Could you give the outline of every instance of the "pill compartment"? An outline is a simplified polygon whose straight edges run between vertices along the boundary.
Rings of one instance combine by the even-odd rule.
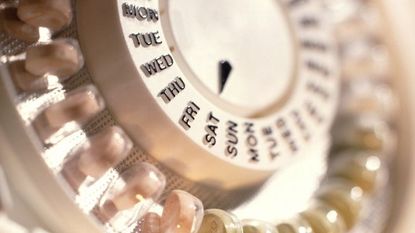
[[[161,232],[170,233],[196,233],[199,229],[202,222],[204,213],[203,204],[199,199],[188,193],[184,191],[178,190],[173,190],[167,197],[164,204],[164,207],[160,222],[161,224]]]
[[[58,39],[51,41],[47,37],[45,42],[40,42],[29,47],[26,52],[11,56],[5,56],[4,59],[8,60],[9,64],[8,65],[14,84],[18,92],[23,94],[41,92],[57,88],[62,88],[63,84],[62,83],[70,77],[78,72],[84,65],[84,60],[80,50],[78,42],[75,39],[65,38]],[[51,36],[46,32],[41,35],[46,33],[46,37]]]
[[[78,190],[90,186],[95,181],[104,175],[109,169],[114,167],[124,159],[127,157],[132,147],[132,143],[130,140],[120,128],[116,126],[111,126],[88,138],[79,148],[75,149],[65,162],[60,173],[65,179],[74,191],[78,193]]]
[[[204,216],[198,233],[207,233],[211,232],[222,233],[241,233],[246,231],[243,229],[241,221],[234,214],[230,212],[218,209],[208,209],[204,211]]]
[[[73,91],[66,93],[64,99],[49,106],[40,113],[34,120],[32,124],[40,139],[42,141],[46,144],[53,144],[58,142],[70,134],[74,132],[90,120],[97,114],[103,110],[104,104],[102,99],[95,88],[91,86],[84,86]]]
[[[137,227],[137,229],[141,229],[141,232],[150,233],[155,233],[160,232],[160,219],[161,219],[160,215],[154,212],[150,212],[146,214],[139,220]]]
[[[25,67],[27,71],[35,75],[54,75],[62,78],[66,78],[71,76],[77,73],[81,69],[84,64],[84,61],[80,51],[79,45],[77,41],[73,39],[68,39],[58,39],[44,43],[40,43],[34,46],[28,47],[26,54],[26,60]]]
[[[138,163],[128,168],[123,172],[110,184],[98,203],[94,211],[96,215],[102,222],[116,231],[122,232],[127,229],[135,227],[141,217],[143,217],[148,211],[150,207],[158,201],[164,189],[166,182],[164,175],[155,167],[153,165],[146,163]]]
[[[20,0],[18,4],[18,15],[20,19],[26,22],[31,25],[39,27],[46,27],[54,31],[58,31],[67,26],[71,23],[73,17],[73,13],[71,5],[71,1],[65,0],[50,0],[42,1]]]
[[[38,28],[34,26],[28,24],[19,19],[17,13],[17,8],[15,8],[14,4],[10,4],[10,6],[6,8],[0,13],[0,19],[1,17],[2,21],[0,24],[0,28],[1,28],[6,32],[9,34],[14,36],[14,37],[26,42],[31,43],[35,42],[39,39],[39,35]]]
[[[56,77],[34,75],[27,71],[25,67],[25,60],[18,60],[10,63],[9,68],[11,74],[13,78],[14,83],[19,92],[32,92],[50,89],[58,85],[58,78]]]
[[[344,219],[347,229],[350,230],[354,226],[361,215],[362,207],[364,202],[368,196],[363,192],[362,188],[352,182],[345,179],[333,178],[329,178],[324,181],[320,188],[315,195],[317,199],[322,200],[327,203],[334,207]]]

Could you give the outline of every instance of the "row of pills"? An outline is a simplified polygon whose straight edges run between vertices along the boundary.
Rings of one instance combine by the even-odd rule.
[[[138,219],[144,218],[144,229],[153,229],[157,225],[162,232],[195,232],[199,227],[200,221],[203,216],[203,206],[200,200],[186,192],[178,190],[171,192],[166,199],[162,214],[148,213],[149,209],[159,200],[166,184],[166,180],[163,174],[153,165],[146,163],[136,163],[118,174],[106,187],[102,195],[91,212],[107,227],[107,231],[121,232],[127,231],[139,223]],[[17,90],[23,93],[40,92],[47,91],[56,87],[50,84],[62,82],[79,71],[83,65],[83,60],[77,41],[70,39],[59,39],[40,42],[28,47],[22,59],[10,59],[8,64],[10,72]],[[64,159],[62,167],[59,173],[75,193],[79,194],[80,190],[94,186],[106,173],[115,167],[129,155],[133,144],[120,127],[110,126],[87,138],[87,140],[74,148]],[[79,130],[95,116],[105,108],[102,98],[95,87],[88,85],[65,93],[65,97],[42,110],[32,121],[32,125],[42,142],[46,145],[58,144],[66,137]],[[39,28],[44,26],[52,32],[56,32],[69,24],[72,16],[69,0],[50,1],[46,0],[32,1],[21,0],[17,4],[17,10],[13,5],[3,10],[2,29],[14,38],[33,43],[40,39]]]
[[[72,19],[73,15],[71,7],[71,2],[67,0],[38,0],[34,1],[30,0],[20,0],[17,2],[13,2],[1,12],[1,28],[10,35],[20,40],[32,43],[37,42],[40,37],[38,27],[44,27],[49,29],[54,32],[56,32],[69,25]]]

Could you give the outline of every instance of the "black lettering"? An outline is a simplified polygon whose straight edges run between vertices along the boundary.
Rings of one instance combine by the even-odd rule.
[[[266,139],[267,143],[269,144],[268,149],[271,160],[274,160],[281,154],[278,152],[273,151],[277,148],[278,144],[276,140],[276,139],[270,137]]]
[[[307,114],[316,122],[320,124],[325,120],[323,118],[318,111],[316,106],[311,102],[310,101],[306,101],[305,104],[305,109]]]
[[[133,42],[135,47],[139,47],[141,44],[139,37],[140,34],[135,34],[133,33],[128,36],[133,40]]]
[[[255,136],[251,134],[251,135],[248,136],[246,141],[248,146],[253,147],[257,146],[258,145],[258,141],[256,137]]]
[[[164,89],[163,90],[159,92],[158,97],[161,97],[162,99],[165,103],[169,103],[171,101],[172,97],[167,93],[167,89],[166,88]]]
[[[182,115],[179,121],[179,123],[185,130],[189,130],[191,128],[191,124],[194,120],[200,109],[200,107],[193,102],[189,102],[187,106],[184,110]]]
[[[205,128],[206,134],[204,138],[204,144],[209,146],[210,147],[214,146],[216,143],[216,139],[218,126],[217,125],[220,121],[219,119],[214,116],[212,112],[211,112],[208,114],[207,121],[209,123]]]
[[[135,18],[140,21],[145,21],[143,20],[151,21],[155,22],[159,20],[159,16],[157,11],[153,9],[144,7],[137,6],[133,4],[122,3],[122,9],[123,15],[124,17]]]
[[[254,128],[253,130],[254,124],[252,123],[246,122],[248,123],[245,123],[246,128],[245,133],[254,133]]]
[[[209,146],[210,147],[211,147],[215,145],[216,145],[216,140],[215,136],[208,134],[206,134],[203,141],[204,144]]]
[[[166,65],[164,57],[159,57],[161,58],[158,58],[155,60],[157,64],[160,71],[165,70],[167,67],[167,65]]]
[[[218,126],[214,125],[209,125],[205,127],[207,128],[206,129],[209,133],[215,135],[213,136],[217,136],[216,129],[217,131]]]
[[[190,117],[189,119],[186,115],[182,115],[182,116],[179,123],[180,123],[181,126],[186,130],[190,129],[191,128],[190,124],[191,122]]]
[[[300,6],[298,5],[304,4],[308,2],[308,0],[291,0],[288,2],[288,6],[293,7]]]
[[[236,147],[239,141],[237,136],[238,130],[237,131],[238,124],[232,121],[229,121],[225,124],[227,124],[226,135],[226,139],[227,137],[226,143],[227,147],[225,149],[225,154],[226,156],[234,158],[235,157],[238,155],[238,150]]]
[[[259,155],[257,150],[253,148],[250,148],[248,151],[249,156],[250,154],[250,162],[257,162],[261,161],[259,159]]]
[[[235,157],[238,155],[238,151],[236,147],[234,146],[230,146],[230,145],[226,147],[225,152],[226,156],[234,158]]]
[[[230,121],[228,121],[227,123],[228,129],[227,127],[227,132],[226,136],[228,140],[226,141],[229,143],[234,145],[238,144],[237,132],[238,134],[237,128],[238,124],[234,122]]]
[[[238,144],[238,139],[235,133],[232,133],[228,131],[228,134],[226,136],[228,140],[227,139],[227,143],[235,145]]]
[[[212,122],[216,124],[220,122],[220,120],[214,116],[212,112],[210,112],[208,116],[208,117],[207,121],[210,122]]]
[[[167,87],[166,87],[159,92],[158,97],[162,98],[165,103],[167,104],[171,102],[178,94],[184,90],[186,85],[185,84],[181,77],[176,77],[173,81],[168,84]]]
[[[157,68],[157,66],[155,62],[153,60],[152,62],[144,64],[141,66],[143,71],[145,72],[146,76],[150,76],[155,74],[160,71]]]
[[[273,135],[272,134],[273,131],[271,127],[264,127],[262,131],[265,136]]]
[[[236,128],[237,128],[238,124],[232,121],[228,121],[227,123],[228,127],[228,131],[233,133],[236,134],[238,132]]]
[[[305,28],[314,28],[319,27],[320,23],[318,19],[311,16],[305,16],[307,17],[303,17],[300,21],[300,24]]]
[[[149,19],[153,21],[158,21],[159,19],[159,17],[158,12],[152,9],[149,9],[148,11]]]
[[[270,127],[266,127],[262,129],[262,133],[265,137],[266,142],[268,145],[268,152],[271,160],[275,160],[280,154],[279,150],[278,149],[278,144],[277,140],[273,137],[273,129]]]
[[[130,4],[123,3],[122,6],[122,11],[124,16],[129,17],[134,17],[135,15],[135,9],[133,5],[128,5]]]
[[[152,38],[152,34],[150,33],[144,33],[146,34],[142,34],[142,41],[144,42],[144,46],[147,47],[151,45],[152,45],[153,41]]]
[[[151,33],[153,42],[155,45],[159,45],[162,44],[161,36],[160,36],[158,31],[154,32]]]
[[[164,55],[158,58],[154,59],[149,62],[142,65],[141,67],[146,76],[149,77],[158,73],[172,66],[174,63],[173,57],[169,54],[168,55]]]
[[[141,20],[144,20],[148,18],[148,9],[147,9],[143,7],[139,7],[137,11],[137,18]]]
[[[256,148],[258,144],[258,140],[256,136],[255,135],[254,123],[247,122],[243,125],[245,125],[245,132],[247,135],[246,139],[245,141],[248,148],[248,154],[250,158],[250,162],[259,162],[259,156],[257,148]]]
[[[314,94],[322,99],[326,101],[330,98],[330,95],[326,89],[320,85],[310,81],[308,81],[306,87],[308,91]]]
[[[170,92],[172,96],[177,96],[175,95],[179,94],[182,89],[177,85],[173,82],[174,83],[170,83],[167,87],[168,91]]]
[[[281,118],[277,120],[276,124],[278,129],[279,129],[281,137],[283,138],[292,152],[297,152],[298,150],[297,144],[294,139],[293,136],[293,135],[286,122],[284,119]]]
[[[328,45],[322,42],[310,40],[304,40],[302,43],[302,47],[303,47],[310,50],[314,50],[322,52],[326,52],[328,49]]]
[[[137,47],[144,46],[142,47],[156,46],[162,44],[161,37],[158,31],[154,32],[146,33],[131,33],[129,37],[133,40],[135,47]]]
[[[304,140],[307,141],[311,138],[309,131],[303,118],[299,111],[295,110],[291,113],[291,114],[298,129],[300,129],[301,132]]]
[[[313,60],[308,60],[307,62],[306,60],[306,65],[309,70],[316,72],[324,76],[324,77],[328,77],[330,74],[329,68]]]

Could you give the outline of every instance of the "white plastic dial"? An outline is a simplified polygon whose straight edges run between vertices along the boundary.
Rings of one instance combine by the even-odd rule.
[[[101,2],[97,0],[80,2],[78,7],[80,40],[86,59],[86,64],[96,83],[105,96],[107,104],[121,125],[146,152],[179,173],[193,180],[228,188],[251,184],[262,180],[297,155],[304,155],[308,145],[325,137],[334,115],[338,89],[338,74],[336,49],[332,42],[330,28],[322,13],[322,7],[320,1],[282,1],[269,11],[265,10],[266,19],[275,19],[276,32],[272,30],[255,52],[254,45],[243,48],[233,49],[199,40],[193,40],[194,46],[204,50],[206,55],[212,48],[215,52],[214,60],[219,60],[221,47],[225,50],[222,57],[235,56],[229,63],[240,68],[242,73],[235,72],[229,80],[229,95],[222,97],[213,91],[207,76],[201,77],[205,70],[203,62],[208,58],[192,58],[186,51],[186,39],[176,44],[174,34],[175,22],[169,11],[188,11],[202,2],[195,1],[187,7],[180,4],[170,9],[174,1],[124,0]],[[222,32],[225,41],[240,45],[244,31],[236,26],[229,26],[230,33]],[[260,61],[268,44],[270,50],[264,53],[275,59],[276,66],[289,66],[281,69],[269,68],[266,72],[255,75],[262,65],[271,63]],[[233,11],[243,10],[233,5],[229,0],[216,6],[231,17],[240,16]],[[210,27],[217,27],[223,18],[211,18],[208,14],[202,17]],[[233,105],[247,114],[230,111],[222,102],[231,102],[234,94],[236,98]],[[254,29],[245,31],[245,38],[261,31],[261,26],[250,25]],[[245,67],[249,59],[239,58],[245,54],[253,60],[252,65]],[[236,78],[242,77],[246,79],[245,72],[253,79],[236,82]],[[276,38],[270,38],[275,34],[285,34]],[[277,86],[274,94],[271,89],[273,85]],[[281,53],[275,52],[275,48],[281,48]],[[185,17],[185,21],[198,19]],[[264,3],[260,10],[269,7]],[[182,13],[188,17],[194,17],[190,14]],[[273,83],[264,84],[265,79]],[[215,9],[211,5],[205,9]],[[271,78],[264,77],[267,72]],[[197,80],[204,84],[200,87]],[[244,93],[251,89],[253,93]],[[279,40],[287,47],[280,45]]]
[[[294,71],[294,65],[297,53],[293,43],[294,39],[289,27],[288,20],[278,1],[270,0],[257,2],[246,0],[236,2],[229,0],[225,1],[221,0],[210,1],[208,5],[204,0],[188,1],[184,0],[166,1],[167,17],[162,18],[165,22],[165,27],[171,28],[172,36],[165,30],[168,44],[175,48],[173,52],[179,65],[183,68],[187,78],[198,88],[199,81],[210,91],[211,96],[218,96],[217,101],[223,101],[222,105],[231,111],[244,116],[253,115],[257,112],[269,108],[287,95],[295,82]],[[231,68],[228,79],[221,81],[221,61],[228,63]],[[206,91],[200,86],[201,92]]]

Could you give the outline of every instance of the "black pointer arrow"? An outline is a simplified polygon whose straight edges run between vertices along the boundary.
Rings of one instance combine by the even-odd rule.
[[[228,61],[224,60],[221,60],[219,63],[219,76],[220,80],[219,85],[219,94],[221,94],[222,93],[227,82],[230,74],[232,70],[232,66],[231,65]]]

